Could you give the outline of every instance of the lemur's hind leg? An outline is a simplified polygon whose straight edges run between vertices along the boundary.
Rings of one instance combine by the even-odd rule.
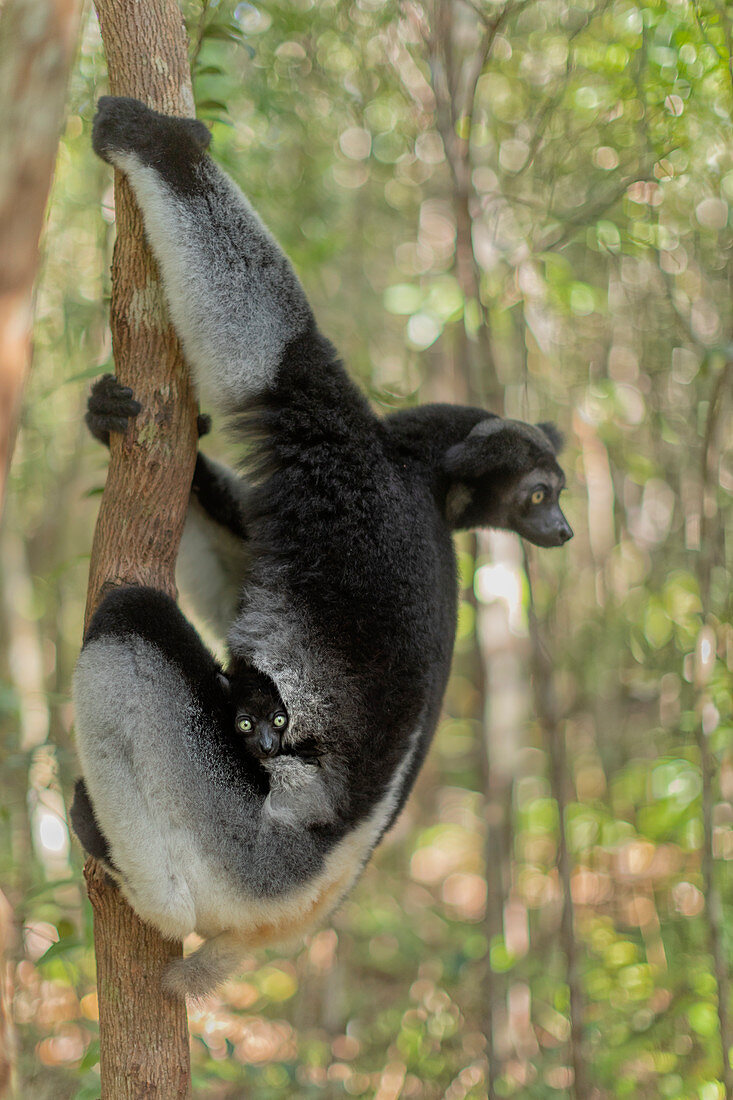
[[[85,850],[95,858],[106,863],[111,864],[108,842],[99,827],[88,793],[84,780],[80,778],[76,781],[73,800],[70,810],[70,815],[73,827],[77,837]]]
[[[146,233],[159,265],[171,313],[196,381],[216,408],[234,413],[275,384],[286,346],[314,325],[307,299],[288,261],[238,188],[205,153],[210,136],[203,123],[161,115],[133,99],[102,97],[94,123],[93,142],[96,153],[126,174],[143,213]]]

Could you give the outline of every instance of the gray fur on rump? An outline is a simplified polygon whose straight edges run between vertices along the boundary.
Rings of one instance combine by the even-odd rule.
[[[198,385],[221,411],[237,413],[255,475],[247,483],[199,458],[192,518],[189,582],[220,629],[227,618],[231,660],[250,664],[272,679],[290,716],[281,753],[261,764],[240,751],[216,663],[173,602],[151,589],[131,588],[110,592],[92,620],[75,678],[80,755],[91,804],[128,898],[140,914],[169,936],[196,929],[208,942],[168,972],[168,988],[203,994],[222,979],[245,948],[286,940],[321,921],[352,885],[408,796],[434,732],[450,667],[456,619],[456,563],[450,531],[461,526],[498,526],[519,532],[541,546],[561,545],[571,533],[557,500],[564,483],[554,432],[494,417],[482,409],[443,405],[417,407],[379,420],[348,378],[332,347],[318,330],[293,270],[240,192],[206,155],[207,131],[192,120],[165,118],[130,99],[102,99],[94,129],[95,151],[127,174],[145,217],[146,231],[160,267],[170,310]],[[233,607],[239,567],[247,573]],[[228,539],[226,553],[217,547],[217,530]],[[246,543],[247,565],[232,548]],[[203,560],[212,576],[196,580]]]

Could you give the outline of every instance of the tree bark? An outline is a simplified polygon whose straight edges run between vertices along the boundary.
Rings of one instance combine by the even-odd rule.
[[[563,903],[560,927],[560,939],[566,962],[566,977],[569,993],[569,1011],[570,1033],[568,1039],[569,1055],[573,1071],[572,1100],[588,1100],[591,1096],[591,1076],[585,1051],[585,1008],[581,964],[581,953],[576,939],[574,906],[572,894],[572,869],[567,837],[568,771],[565,734],[556,687],[554,666],[548,649],[543,640],[534,604],[530,563],[525,547],[525,571],[529,586],[529,624],[534,697],[537,715],[543,731],[550,758],[550,777],[551,789],[558,808],[558,846],[557,863],[563,895]]]
[[[21,397],[30,364],[31,340],[32,291],[39,260],[38,247],[65,109],[67,81],[78,38],[81,0],[5,0],[0,19],[0,99],[4,114],[0,138],[0,373],[0,506],[1,510],[7,472],[15,436]]]
[[[110,465],[92,548],[86,622],[106,588],[121,583],[145,584],[175,595],[174,567],[188,500],[196,450],[195,400],[175,335],[168,322],[155,265],[145,241],[142,219],[125,179],[115,172],[117,237],[112,268],[111,326],[117,377],[132,388],[143,409],[124,437],[112,434]],[[181,945],[164,940],[153,928],[141,922],[100,868],[91,858],[84,870],[93,909],[100,1025],[101,1100],[131,1100],[141,1097],[171,1100],[190,1096],[190,1057],[185,1005],[164,995],[160,976],[170,960],[181,953]],[[163,112],[191,116],[194,112],[186,38],[179,7],[173,0],[96,0],[112,94],[132,96]]]

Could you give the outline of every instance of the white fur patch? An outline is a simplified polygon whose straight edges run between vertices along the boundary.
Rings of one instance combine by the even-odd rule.
[[[210,518],[193,494],[190,500],[176,566],[176,581],[195,615],[213,629],[221,640],[225,639],[229,628],[237,614],[239,598],[250,561],[246,543]]]

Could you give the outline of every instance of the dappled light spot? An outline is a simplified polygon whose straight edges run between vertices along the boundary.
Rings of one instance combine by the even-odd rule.
[[[544,1080],[549,1087],[556,1090],[566,1090],[571,1087],[574,1079],[573,1069],[569,1066],[557,1066],[547,1071],[544,1075]]]
[[[338,935],[334,929],[324,929],[312,936],[308,951],[309,963],[316,972],[325,973],[334,965],[338,943]]]
[[[607,146],[600,146],[593,152],[593,162],[600,168],[606,171],[610,171],[618,167],[619,161],[619,157],[617,151],[611,147]]]
[[[475,874],[455,873],[448,876],[443,883],[442,892],[443,901],[451,908],[460,919],[471,921],[480,920],[484,914],[487,892],[486,883],[482,876]]]
[[[398,1100],[404,1082],[406,1071],[406,1066],[400,1062],[389,1062],[381,1075],[374,1100]]]
[[[721,230],[727,225],[729,213],[728,205],[724,200],[713,197],[709,197],[702,200],[695,208],[695,216],[699,224],[706,229]]]
[[[617,873],[621,876],[632,878],[642,876],[649,872],[656,850],[654,845],[648,841],[641,839],[637,839],[623,846],[617,853]]]
[[[370,155],[372,141],[370,131],[360,127],[349,127],[339,135],[339,146],[344,155],[353,160],[364,160]]]
[[[675,908],[680,914],[686,917],[693,917],[698,915],[703,911],[705,904],[705,899],[700,889],[690,882],[683,881],[676,884],[672,890],[672,896]]]
[[[571,890],[573,901],[578,905],[599,905],[610,900],[613,892],[613,883],[608,875],[595,872],[587,868],[579,867],[573,872],[571,880]]]
[[[34,961],[40,958],[48,949],[51,945],[59,940],[59,934],[56,926],[44,921],[31,921],[26,924],[23,930],[23,938],[26,953],[30,959]]]
[[[234,1049],[234,1054],[238,1061],[255,1064],[260,1064],[270,1061],[294,1058],[296,1053],[296,1043],[292,1028],[284,1022],[271,1022],[261,1018],[250,1017],[242,1021],[241,1033]]]
[[[79,1027],[70,1027],[59,1034],[47,1038],[41,1041],[36,1048],[39,1061],[46,1066],[52,1066],[72,1063],[80,1060],[84,1053],[86,1045],[84,1034]]]
[[[361,1044],[358,1039],[348,1035],[337,1036],[332,1042],[331,1047],[333,1056],[340,1061],[349,1061],[357,1057],[361,1050]]]
[[[233,1007],[242,1010],[246,1010],[252,1008],[260,998],[260,992],[255,985],[251,981],[239,980],[230,980],[226,987],[226,999]]]
[[[98,1020],[99,1014],[98,996],[96,990],[83,996],[80,1001],[80,1006],[82,1014],[86,1019],[94,1020]]]

